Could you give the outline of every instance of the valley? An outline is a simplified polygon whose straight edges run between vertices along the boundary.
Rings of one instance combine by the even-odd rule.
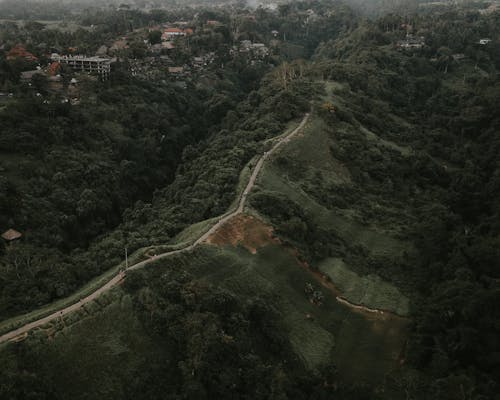
[[[241,2],[221,0],[188,1],[153,0],[149,2],[0,0],[0,361],[0,399],[204,400],[208,399],[471,400],[496,399],[499,388],[499,361],[500,238],[499,177],[500,23],[496,1],[455,3],[305,0]]]

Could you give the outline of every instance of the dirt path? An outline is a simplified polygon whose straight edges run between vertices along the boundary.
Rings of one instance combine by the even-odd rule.
[[[204,242],[223,225],[232,218],[242,213],[246,203],[248,195],[253,188],[265,161],[272,155],[282,146],[290,141],[304,126],[307,122],[310,114],[306,113],[299,126],[287,135],[279,138],[274,146],[260,157],[252,172],[247,185],[244,190],[239,199],[238,206],[234,211],[227,213],[220,217],[217,223],[190,245],[184,248],[160,254],[156,256],[133,265],[121,272],[101,287],[91,294],[79,300],[78,302],[57,311],[43,318],[36,320],[0,336],[0,343],[15,339],[27,333],[35,328],[40,327],[57,318],[59,318],[79,309],[85,305],[93,301],[101,295],[114,287],[125,278],[127,271],[132,271],[141,268],[150,263],[160,259],[192,250]]]

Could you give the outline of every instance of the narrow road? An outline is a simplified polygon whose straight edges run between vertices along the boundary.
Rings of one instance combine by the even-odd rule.
[[[55,312],[45,317],[32,322],[12,331],[0,336],[0,343],[14,339],[25,334],[35,328],[43,326],[51,321],[64,316],[83,307],[84,305],[93,301],[101,295],[115,286],[125,278],[126,272],[141,268],[150,263],[160,259],[192,250],[204,242],[223,225],[229,220],[243,212],[247,199],[247,197],[255,185],[256,181],[265,161],[279,149],[283,145],[289,142],[304,126],[308,122],[309,114],[307,112],[297,128],[287,135],[278,139],[275,145],[261,156],[254,168],[247,185],[239,199],[238,206],[235,210],[220,217],[217,223],[212,226],[208,231],[201,236],[192,244],[184,248],[160,254],[152,258],[143,261],[128,267],[126,270],[121,272],[101,287],[91,294],[83,298],[78,302]]]

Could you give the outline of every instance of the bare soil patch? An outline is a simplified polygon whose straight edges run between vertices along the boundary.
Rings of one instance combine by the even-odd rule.
[[[278,239],[274,237],[272,226],[267,225],[257,218],[253,216],[244,214],[239,214],[231,219],[207,239],[207,243],[220,246],[223,245],[230,245],[234,246],[241,245],[254,255],[258,249],[272,243],[279,243]]]

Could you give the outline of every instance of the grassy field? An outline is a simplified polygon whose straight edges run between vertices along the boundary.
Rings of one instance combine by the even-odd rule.
[[[328,258],[321,262],[317,268],[324,273],[332,280],[342,293],[342,296],[354,304],[365,305],[374,308],[391,311],[402,316],[407,316],[409,313],[409,299],[405,296],[394,286],[375,275],[360,276],[354,272],[339,258]]]
[[[205,220],[194,224],[188,227],[178,234],[171,242],[177,245],[188,244],[194,241],[204,233],[209,230],[212,225],[216,222],[218,218],[212,218],[214,219]],[[238,183],[236,190],[236,197],[228,209],[228,212],[232,211],[237,208],[240,200],[240,196],[247,185],[254,167],[261,155],[257,155],[250,160],[240,172]],[[292,131],[300,124],[301,120],[293,121],[289,122],[284,132],[284,133],[274,138],[268,139],[265,143],[270,143],[279,137],[288,135]]]
[[[366,267],[371,260],[400,260],[407,254],[414,254],[414,248],[410,241],[405,240],[407,221],[411,217],[403,205],[387,203],[356,185],[352,179],[351,172],[348,167],[335,157],[335,148],[340,145],[337,137],[319,116],[313,114],[303,133],[288,144],[282,150],[263,171],[258,181],[258,188],[268,193],[278,193],[297,204],[312,223],[320,228],[333,233],[352,249],[357,249],[357,257],[365,258],[363,264],[353,263],[342,268],[330,269],[329,259],[320,264],[335,284],[345,293],[345,297],[354,303],[393,311],[405,317],[409,312],[408,299],[393,285],[382,280]],[[347,202],[342,208],[327,206],[329,199],[313,197],[315,184],[318,188],[331,187],[329,194],[341,196],[335,193],[337,187],[355,194],[352,202]],[[379,137],[364,128],[350,126],[349,129],[358,129],[358,135],[365,136],[368,144],[374,143],[380,148],[399,153],[402,158],[408,156],[410,149]],[[327,94],[332,98],[334,92],[345,90],[331,81],[327,86]],[[341,123],[338,129],[346,129]]]
[[[176,267],[184,268],[197,279],[225,288],[243,298],[259,295],[272,299],[273,305],[277,310],[293,350],[307,368],[313,370],[332,362],[338,367],[340,375],[349,381],[378,385],[383,381],[385,375],[398,367],[400,354],[408,329],[408,321],[397,318],[364,315],[338,302],[334,293],[322,287],[285,247],[274,244],[261,248],[255,255],[240,247],[203,246],[194,252],[158,261],[145,269],[154,268],[156,272]],[[139,373],[142,365],[161,362],[161,357],[154,345],[155,335],[145,331],[132,306],[132,299],[118,287],[81,311],[32,332],[22,345],[36,350],[38,356],[32,360],[40,374],[51,377],[53,385],[64,389],[68,398],[77,399],[118,397],[123,383],[134,378],[134,373]],[[325,295],[323,305],[313,305],[303,289],[309,281]]]
[[[214,223],[217,222],[218,218],[214,218],[202,221],[189,226],[178,234],[172,239],[172,243],[179,245],[187,245],[193,242],[205,232],[209,230]]]
[[[104,307],[94,304],[87,317],[83,319],[75,314],[74,318],[79,317],[77,322],[68,319],[44,330],[38,330],[22,345],[37,351],[33,359],[34,367],[39,375],[50,377],[50,384],[57,388],[57,392],[65,398],[72,399],[94,399],[125,398],[125,392],[130,389],[123,382],[133,382],[136,374],[140,374],[141,367],[147,363],[154,363],[159,356],[150,335],[145,332],[134,312],[130,297],[121,295],[114,295],[114,301]],[[50,340],[46,340],[47,334],[53,331]],[[41,339],[44,343],[43,347],[38,344]],[[66,326],[63,330],[61,324]]]
[[[407,244],[390,235],[378,227],[364,225],[350,217],[349,213],[344,210],[330,210],[321,205],[301,189],[298,183],[296,183],[284,177],[276,171],[270,169],[263,172],[259,182],[260,186],[268,190],[274,191],[285,194],[288,198],[299,204],[318,226],[333,230],[342,238],[348,242],[358,244],[367,249],[371,254],[379,256],[389,256],[402,253],[410,247]]]
[[[225,288],[244,297],[259,294],[272,298],[281,318],[292,348],[307,368],[314,370],[326,364],[335,363],[342,377],[357,384],[361,381],[375,385],[381,382],[386,374],[398,368],[400,355],[406,339],[409,320],[387,315],[367,315],[338,302],[335,293],[322,285],[308,269],[304,268],[286,247],[271,243],[252,254],[242,247],[203,246],[195,251],[159,261],[145,268],[170,268],[175,266],[184,268],[196,278]],[[314,117],[303,133],[288,144],[263,170],[258,183],[264,190],[280,192],[301,206],[317,225],[333,231],[345,241],[361,246],[374,256],[394,256],[406,250],[407,244],[395,238],[387,227],[361,223],[354,217],[356,210],[328,209],[305,192],[301,185],[320,174],[328,185],[350,184],[351,178],[348,169],[332,156],[331,149],[332,141],[321,121]],[[123,361],[127,371],[137,368],[150,357],[152,351],[126,297],[120,296],[121,291],[118,287],[109,295],[115,300],[103,308],[98,302],[88,308],[89,317],[80,320],[79,314],[66,321],[70,325],[62,330],[60,325],[49,327],[57,332],[45,350],[48,364],[56,363],[62,379],[75,379],[75,394],[84,384],[91,385],[98,381],[98,376],[92,376],[84,383],[76,375],[79,368],[89,368],[96,371],[105,367],[118,368]],[[389,304],[403,314],[407,305],[397,289],[375,277],[363,277],[344,268],[332,267],[324,260],[324,272],[331,274],[333,282],[338,278],[347,296],[369,306]],[[211,221],[203,221],[188,228],[175,238],[176,247],[191,241],[210,226]],[[308,282],[325,295],[322,305],[312,304],[304,290]],[[78,347],[90,350],[65,372],[64,366],[71,363],[70,356]],[[288,169],[279,167],[277,161],[281,156],[292,161],[295,167]],[[241,174],[238,192],[244,186],[250,170],[245,167]],[[46,336],[45,331],[40,330],[25,342]],[[134,256],[144,258],[144,249]],[[87,290],[97,285],[97,280]],[[0,324],[0,331],[6,327]]]
[[[408,157],[411,153],[411,148],[407,146],[403,146],[399,145],[392,141],[385,139],[381,138],[374,133],[370,131],[361,125],[360,130],[365,133],[367,137],[370,141],[383,146],[388,149],[390,149],[399,152],[402,156]]]
[[[270,245],[261,249],[254,255],[242,248],[227,247],[219,248],[207,246],[191,255],[182,255],[165,263],[166,266],[174,264],[184,265],[199,278],[216,285],[220,285],[241,296],[248,296],[260,293],[275,296],[275,305],[283,319],[293,349],[307,367],[313,369],[331,361],[342,368],[341,374],[350,379],[366,379],[367,383],[375,384],[381,380],[385,374],[397,367],[398,358],[406,336],[408,321],[397,318],[381,320],[376,317],[363,315],[339,303],[335,298],[335,294],[316,283],[310,272],[301,266],[288,250],[279,245]],[[311,283],[325,295],[324,303],[319,306],[311,303],[304,290],[307,282]],[[344,353],[349,348],[349,357]]]
[[[0,334],[6,333],[11,331],[30,322],[40,319],[53,313],[58,310],[76,303],[80,299],[85,297],[94,292],[99,288],[112,279],[121,269],[125,267],[125,261],[117,265],[100,276],[94,279],[82,287],[76,292],[69,296],[49,304],[41,308],[26,314],[0,322]],[[129,265],[139,262],[147,258],[145,254],[153,248],[147,247],[138,250],[129,256]],[[176,250],[172,245],[164,248],[154,247],[155,252],[161,251]]]
[[[6,333],[28,323],[44,317],[60,309],[68,306],[77,302],[80,298],[85,297],[93,292],[110,280],[126,265],[122,262],[90,282],[68,297],[57,301],[46,306],[23,315],[0,322],[0,334]],[[177,235],[169,244],[147,247],[139,249],[129,256],[129,263],[130,265],[148,258],[148,254],[158,254],[182,248],[190,244],[194,241],[210,228],[218,218],[215,218],[207,220],[201,221],[188,227]],[[234,201],[229,208],[228,213],[237,207],[242,192],[248,182],[252,169],[258,159],[257,155],[254,159],[250,160],[240,173],[239,182],[236,191],[237,195]],[[287,126],[286,134],[297,127],[298,122],[294,121]],[[7,158],[3,161],[8,162]]]

